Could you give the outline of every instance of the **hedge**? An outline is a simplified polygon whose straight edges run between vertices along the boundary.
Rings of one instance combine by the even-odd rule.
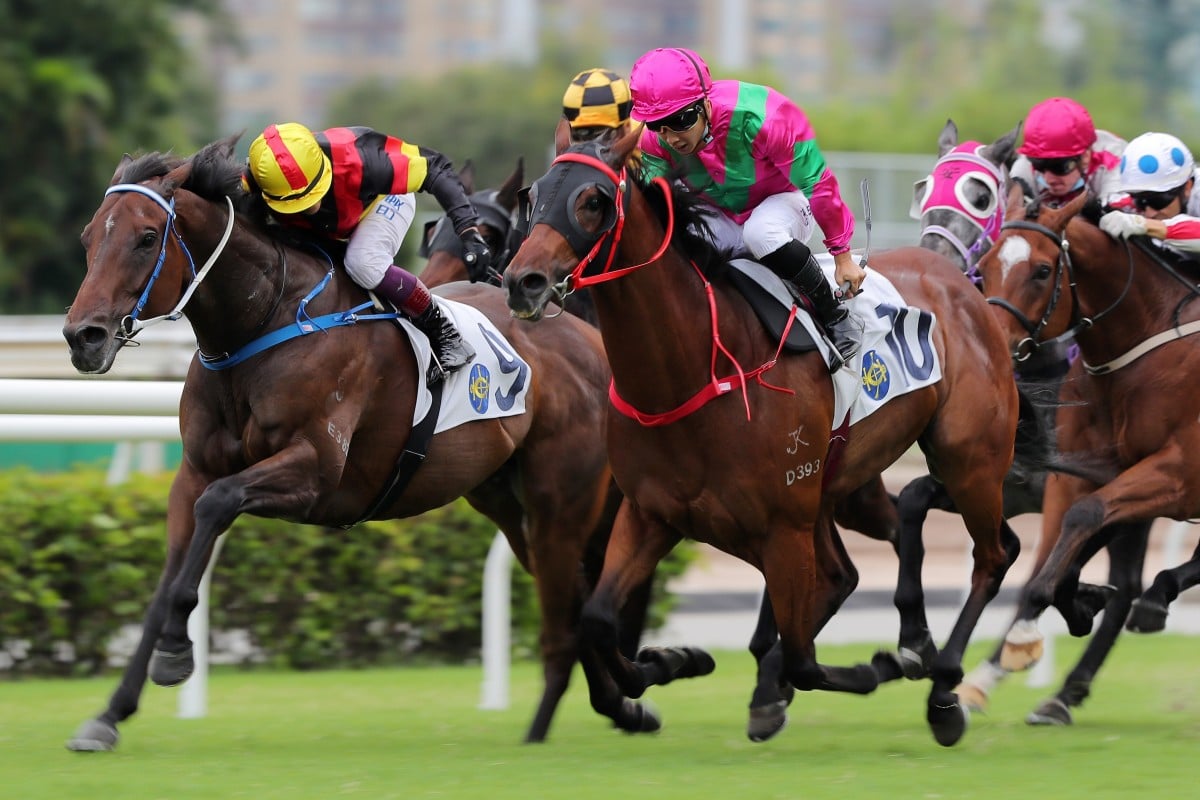
[[[496,528],[463,500],[410,519],[367,523],[348,531],[242,516],[226,534],[212,583],[210,625],[214,631],[245,630],[259,661],[294,669],[400,663],[416,659],[460,661],[478,657],[483,565]],[[0,472],[0,519],[6,520],[7,534],[0,538],[0,654],[7,653],[10,674],[96,674],[108,665],[111,639],[125,626],[139,624],[161,571],[165,550],[165,511],[170,475],[137,476],[117,487],[107,486],[103,472],[79,467],[65,473],[39,474],[23,469]],[[538,615],[532,579],[518,567],[512,585],[513,640],[518,656],[536,653]],[[683,571],[693,551],[683,546],[660,566],[650,627],[659,626],[672,605],[664,582]]]

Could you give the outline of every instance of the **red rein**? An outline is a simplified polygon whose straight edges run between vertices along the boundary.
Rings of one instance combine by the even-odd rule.
[[[790,316],[774,356],[771,360],[753,370],[746,371],[720,340],[717,308],[712,285],[695,264],[690,263],[704,285],[709,307],[713,343],[710,364],[710,380],[707,385],[682,404],[669,411],[661,413],[642,412],[619,396],[614,381],[610,383],[609,400],[617,411],[644,426],[651,427],[670,424],[691,414],[717,397],[741,387],[748,421],[752,416],[746,387],[751,378],[765,387],[776,391],[795,393],[791,390],[767,383],[761,376],[776,365],[785,340],[795,319],[794,313]],[[617,219],[613,227],[605,232],[572,272],[571,278],[573,286],[584,287],[617,279],[658,260],[670,245],[674,224],[673,201],[669,183],[661,176],[654,179],[663,192],[667,208],[667,220],[663,240],[652,256],[642,263],[614,270],[612,266],[625,223],[624,204],[617,197],[616,204]],[[598,170],[612,181],[621,195],[626,191],[626,171],[624,167],[619,174],[605,163],[591,156],[580,153],[564,153],[556,158],[554,163],[565,161],[579,162]],[[610,236],[611,245],[607,262],[598,274],[584,277],[582,273],[592,262]],[[722,378],[717,378],[716,367],[718,353],[723,353],[736,369],[735,374]]]

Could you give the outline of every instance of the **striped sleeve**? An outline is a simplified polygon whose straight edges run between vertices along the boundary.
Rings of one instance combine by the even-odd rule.
[[[1165,242],[1176,249],[1184,252],[1200,254],[1200,218],[1181,214],[1164,221],[1166,228]]]

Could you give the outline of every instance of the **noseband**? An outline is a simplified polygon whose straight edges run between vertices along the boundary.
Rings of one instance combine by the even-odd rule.
[[[1023,362],[1030,358],[1047,340],[1042,340],[1040,336],[1056,309],[1062,296],[1062,278],[1065,272],[1071,297],[1071,325],[1056,339],[1067,339],[1091,327],[1120,304],[1127,294],[1132,284],[1134,267],[1133,257],[1128,242],[1124,242],[1129,266],[1126,284],[1121,293],[1110,306],[1096,315],[1081,316],[1077,290],[1077,281],[1070,255],[1070,244],[1065,235],[1065,229],[1062,235],[1039,223],[1027,220],[1014,220],[1003,223],[1001,231],[1012,229],[1033,231],[1051,239],[1058,248],[1059,254],[1055,268],[1053,289],[1050,300],[1040,320],[1036,324],[1005,298],[993,296],[985,299],[987,303],[1000,307],[1012,315],[1029,335],[1017,343],[1013,353],[1014,361]]]

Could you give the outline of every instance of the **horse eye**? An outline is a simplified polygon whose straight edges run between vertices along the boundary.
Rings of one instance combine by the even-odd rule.
[[[583,208],[588,211],[597,212],[602,210],[603,208],[602,198],[598,194],[594,194],[586,199]]]
[[[1035,280],[1046,280],[1051,276],[1052,272],[1051,266],[1047,264],[1042,264],[1037,267],[1032,277]]]
[[[150,247],[157,241],[157,231],[146,231],[141,237],[138,243],[138,247]]]

